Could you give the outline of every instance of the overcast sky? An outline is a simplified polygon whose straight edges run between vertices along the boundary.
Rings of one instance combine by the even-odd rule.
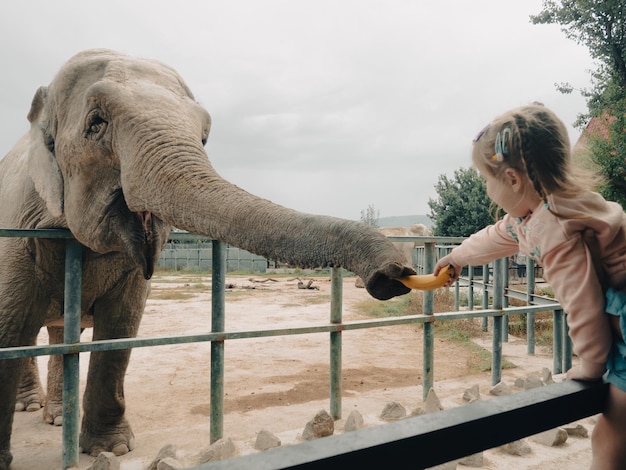
[[[585,101],[579,94],[561,95],[553,84],[568,81],[577,88],[589,87],[593,63],[586,48],[566,38],[557,25],[531,25],[528,15],[540,12],[542,0],[379,0],[223,0],[148,0],[108,0],[104,2],[11,0],[0,4],[0,157],[4,155],[28,128],[26,115],[36,88],[47,84],[65,61],[80,50],[95,47],[112,48],[131,55],[161,60],[176,68],[212,117],[212,128],[206,150],[214,167],[225,178],[252,193],[296,210],[359,220],[362,212],[372,204],[381,217],[429,213],[428,199],[437,197],[434,187],[442,174],[452,177],[455,170],[471,166],[469,154],[472,138],[489,120],[507,109],[537,100],[554,109],[568,125],[573,142],[580,134],[571,125],[579,113],[587,111]]]

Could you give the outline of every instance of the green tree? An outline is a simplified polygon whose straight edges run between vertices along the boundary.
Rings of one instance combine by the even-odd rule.
[[[588,136],[587,147],[591,159],[595,164],[604,180],[599,190],[605,198],[616,201],[626,208],[626,173],[624,169],[626,154],[626,134],[624,130],[626,111],[626,3],[622,0],[563,0],[559,1],[544,1],[542,11],[537,15],[531,15],[530,19],[535,24],[559,24],[567,37],[587,47],[591,56],[598,64],[597,69],[591,72],[592,88],[580,90],[587,100],[588,112],[579,115],[576,125],[582,127],[592,118],[601,119],[603,129]],[[556,86],[564,93],[571,93],[575,88],[567,82]]]
[[[376,210],[373,204],[370,204],[367,209],[361,211],[361,222],[362,222],[375,228],[379,228],[379,217],[380,211]]]
[[[606,199],[618,202],[626,210],[626,173],[625,169],[626,153],[626,139],[624,135],[624,125],[626,125],[625,112],[621,112],[610,119],[606,119],[602,121],[606,126],[605,132],[589,135],[587,146],[592,159],[603,178],[598,190]]]
[[[452,180],[445,175],[440,175],[439,180],[435,187],[438,196],[437,200],[429,199],[428,204],[431,211],[429,216],[433,222],[433,235],[438,236],[468,236],[493,222],[494,218],[490,211],[491,203],[486,192],[486,186],[476,170],[472,168],[466,169],[455,170]]]

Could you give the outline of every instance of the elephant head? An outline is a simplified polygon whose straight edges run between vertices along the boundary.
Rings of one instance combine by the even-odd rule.
[[[89,50],[76,55],[63,66],[49,86],[40,88],[35,95],[28,118],[31,123],[28,157],[32,180],[50,215],[65,224],[81,243],[98,253],[125,251],[142,268],[146,280],[150,277],[171,226],[211,237],[269,258],[283,261],[300,267],[341,266],[361,276],[371,296],[382,300],[407,293],[408,289],[395,279],[415,272],[404,264],[402,256],[380,232],[362,223],[332,217],[301,213],[252,195],[221,178],[212,167],[204,149],[210,127],[210,116],[196,101],[181,77],[171,68],[159,62],[128,57],[109,50]]]

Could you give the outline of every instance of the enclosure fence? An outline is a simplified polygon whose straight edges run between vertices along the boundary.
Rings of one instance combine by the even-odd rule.
[[[491,317],[492,329],[492,356],[491,379],[493,386],[501,381],[502,361],[502,343],[508,339],[508,315],[526,314],[528,325],[528,354],[534,354],[534,314],[544,311],[553,311],[553,374],[561,373],[571,366],[572,353],[563,310],[556,300],[533,294],[534,272],[532,265],[528,266],[527,292],[515,291],[507,285],[508,261],[501,259],[480,268],[481,276],[475,275],[476,267],[470,267],[468,273],[454,287],[456,312],[434,313],[433,291],[425,291],[423,298],[423,314],[353,321],[342,321],[342,268],[331,268],[330,322],[314,326],[227,332],[225,326],[226,244],[212,241],[212,260],[211,331],[201,334],[118,339],[80,342],[82,247],[67,230],[32,230],[0,229],[0,237],[56,238],[66,240],[64,322],[64,344],[57,344],[0,348],[0,360],[59,354],[64,357],[62,454],[63,469],[78,466],[79,406],[79,353],[211,341],[210,443],[223,437],[224,392],[224,342],[237,339],[321,333],[329,333],[330,351],[329,377],[330,383],[330,414],[335,419],[341,418],[342,335],[344,331],[408,324],[423,324],[423,396],[424,400],[434,382],[434,331],[436,323],[467,318],[482,318],[485,331]],[[203,469],[268,468],[325,468],[371,462],[372,458],[392,452],[398,463],[404,454],[409,459],[395,468],[420,468],[445,462],[597,413],[602,410],[606,387],[605,383],[591,384],[568,382],[544,387],[540,390],[524,392],[394,423],[323,439],[324,443],[310,442],[198,467]],[[432,272],[438,255],[460,242],[462,238],[412,237],[389,237],[395,241],[417,241],[424,245],[416,251],[415,260],[419,272]],[[506,425],[506,431],[494,429],[505,418],[523,421],[523,426]],[[458,301],[462,287],[468,290],[468,309],[461,310]],[[508,307],[508,298],[524,299],[528,304],[520,307]],[[473,304],[474,290],[482,294],[482,304],[478,309]],[[453,449],[435,443],[442,442],[464,442]],[[194,235],[171,233],[171,239],[188,239]],[[478,432],[481,440],[467,438]],[[416,449],[426,449],[416,455]]]
[[[197,237],[197,235],[184,232],[174,232],[161,252],[157,266],[161,268],[173,270],[192,270],[211,271],[213,264],[213,253],[211,239]],[[236,247],[228,245],[226,249],[226,271],[248,271],[264,273],[269,269],[274,269],[278,267],[277,262]]]

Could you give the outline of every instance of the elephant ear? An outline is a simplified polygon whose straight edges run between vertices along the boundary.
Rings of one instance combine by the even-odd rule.
[[[28,116],[31,126],[29,144],[27,151],[27,163],[30,176],[39,195],[44,200],[49,211],[55,217],[60,217],[63,213],[63,178],[54,154],[54,139],[52,135],[49,113],[49,105],[47,97],[47,87],[40,87],[34,95]]]

